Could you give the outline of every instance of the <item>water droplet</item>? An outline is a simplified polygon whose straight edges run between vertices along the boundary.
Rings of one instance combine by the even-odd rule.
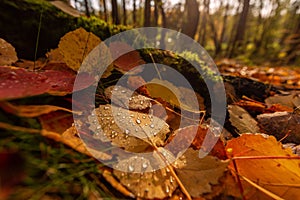
[[[137,128],[134,130],[137,132],[140,130]]]
[[[123,90],[120,92],[124,93],[127,91]]]
[[[170,183],[173,183],[174,181],[174,180],[173,176],[170,176]]]
[[[100,125],[95,128],[98,130],[102,129],[101,128],[101,125]]]
[[[141,106],[144,102],[142,99],[140,102]]]
[[[128,168],[129,172],[133,172],[134,171],[134,167],[131,165],[129,165]]]
[[[141,117],[144,119],[146,119],[146,116],[144,115]]]
[[[129,134],[130,132],[127,128],[125,131],[125,134]]]
[[[110,107],[106,106],[105,105],[104,110],[108,110],[109,108]]]
[[[135,116],[132,114],[129,116],[132,118]]]
[[[154,128],[154,124],[151,124],[150,127],[153,128]]]
[[[170,192],[170,189],[168,185],[166,185],[166,191],[165,189],[166,193],[168,193]]]
[[[121,114],[122,113],[117,113],[117,116],[120,116]]]
[[[114,87],[114,90],[117,91],[119,89],[116,87]]]
[[[153,135],[156,136],[157,136],[157,132],[154,132]]]
[[[137,124],[140,124],[141,122],[142,121],[138,118],[136,121]]]
[[[92,112],[91,115],[94,116],[95,116],[95,112]]]
[[[132,101],[132,98],[130,96],[129,101]]]
[[[113,120],[112,119],[111,124],[114,124],[116,122]]]
[[[148,166],[148,163],[146,162],[145,161],[142,165],[142,166],[145,170]]]

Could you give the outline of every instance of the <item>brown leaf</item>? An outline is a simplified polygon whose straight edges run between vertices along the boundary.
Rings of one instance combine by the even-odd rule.
[[[0,66],[5,65],[11,65],[18,60],[17,55],[15,49],[11,44],[0,38]]]
[[[253,119],[247,111],[240,107],[236,105],[230,105],[228,106],[228,110],[230,117],[230,119],[229,119],[232,125],[238,130],[240,134],[243,133],[257,133],[261,131],[257,125],[257,122]]]
[[[183,148],[181,144],[181,142],[190,141],[192,140],[191,146],[195,149],[197,150],[201,149],[205,151],[206,147],[213,147],[210,153],[210,155],[212,155],[224,160],[228,158],[227,157],[224,145],[222,141],[214,135],[215,134],[211,131],[210,131],[209,127],[200,125],[201,126],[189,126],[179,129],[174,132],[174,138],[172,141],[176,144],[176,149],[172,149],[172,152],[180,152]],[[206,142],[205,146],[203,146],[203,142],[205,138]],[[193,139],[194,132],[196,134]]]
[[[207,156],[203,158],[199,159],[199,152],[190,148],[184,153],[183,158],[186,162],[186,165],[184,167],[175,169],[177,174],[179,178],[182,182],[189,193],[193,197],[201,197],[203,194],[212,192],[212,185],[216,185],[219,184],[219,180],[224,174],[226,170],[228,163],[211,156]]]
[[[258,124],[264,132],[268,134],[273,135],[279,140],[286,136],[287,133],[290,132],[288,136],[284,139],[284,142],[291,142],[293,143],[300,144],[300,125],[299,123],[300,119],[300,115],[296,113],[280,112],[274,112],[276,113],[268,114],[262,114],[257,116],[258,122]]]
[[[95,113],[93,113],[89,116],[90,128],[94,133],[94,138],[102,141],[103,142],[112,142],[113,145],[124,148],[126,150],[132,152],[144,152],[145,150],[153,148],[153,145],[158,146],[163,146],[166,136],[169,132],[169,126],[162,120],[154,116],[132,111],[129,111],[120,107],[116,107],[109,105],[100,105],[95,111]]]
[[[122,86],[116,85],[118,86],[110,86],[105,89],[105,96],[109,99],[110,99],[112,103],[118,106],[120,106],[127,109],[139,110],[143,110],[147,109],[151,107],[151,99],[142,95],[138,94],[138,93],[131,90]],[[112,100],[112,94],[114,94],[114,98]]]
[[[114,62],[113,62],[117,70],[118,70],[123,73],[125,73],[134,68],[140,65],[145,64],[145,62],[141,57],[138,51],[137,51],[133,48],[127,44],[123,42],[112,42],[109,47],[111,53],[113,58],[114,58]],[[136,72],[140,72],[142,68],[138,68]],[[128,51],[128,53],[122,55],[123,52],[125,52]]]
[[[113,172],[114,174],[119,180],[122,184],[135,194],[135,196],[142,198],[151,199],[162,199],[171,196],[174,191],[177,187],[177,183],[168,168],[164,168],[157,170],[152,170],[151,162],[164,162],[159,159],[157,160],[149,160],[142,157],[134,156],[129,158],[122,160],[116,164],[115,169]],[[124,168],[124,167],[130,171],[132,170],[140,173],[127,173],[117,170],[119,168]],[[154,172],[147,172],[152,171]]]

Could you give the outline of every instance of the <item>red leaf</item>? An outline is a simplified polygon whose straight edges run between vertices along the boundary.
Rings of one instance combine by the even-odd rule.
[[[47,70],[38,72],[19,68],[7,67],[2,66],[0,69],[0,100],[4,100],[20,98],[44,94],[47,93],[52,95],[56,95],[61,96],[72,93],[73,89],[73,85],[75,80],[76,75],[68,71]],[[86,74],[81,74],[84,80],[75,90],[80,90],[85,88],[91,85],[93,81],[91,77]]]
[[[114,65],[122,72],[126,72],[140,65],[145,64],[145,62],[140,56],[139,52],[127,44],[122,42],[112,42],[109,47],[112,55],[112,57],[114,60]],[[123,54],[125,53],[123,52],[129,52],[127,53]]]

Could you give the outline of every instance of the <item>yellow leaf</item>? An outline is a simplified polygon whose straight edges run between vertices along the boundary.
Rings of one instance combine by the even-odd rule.
[[[63,57],[64,62],[73,70],[78,71],[82,64],[84,63],[84,72],[92,72],[90,73],[96,72],[103,67],[108,67],[106,71],[102,75],[103,78],[107,78],[111,74],[110,72],[113,68],[112,64],[108,66],[101,66],[105,63],[110,64],[111,56],[108,48],[105,44],[101,44],[100,48],[96,48],[101,42],[100,38],[99,38],[91,32],[87,32],[84,28],[80,28],[68,33],[62,37],[58,45],[60,53]],[[87,57],[85,61],[84,59]],[[106,59],[105,61],[102,59]],[[93,53],[90,55],[88,54]]]
[[[239,174],[268,191],[284,199],[299,199],[300,189],[300,159],[290,159],[298,157],[293,154],[290,149],[283,149],[282,144],[276,141],[275,137],[272,136],[268,137],[264,137],[261,135],[243,134],[243,135],[228,142],[226,148],[232,151],[231,153],[233,157],[238,157],[235,161],[237,165],[238,173]],[[246,199],[252,199],[267,198],[266,194],[262,194],[258,189],[242,181]],[[258,156],[267,156],[267,158],[261,159],[252,159]],[[284,157],[288,157],[285,159],[276,159],[277,156]],[[247,159],[238,159],[239,157],[243,157],[247,155]],[[232,163],[230,168],[234,170]]]

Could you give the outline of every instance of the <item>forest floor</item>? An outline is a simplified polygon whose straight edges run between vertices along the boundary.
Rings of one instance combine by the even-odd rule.
[[[46,59],[41,59],[36,62],[18,59],[12,47],[3,41],[1,41],[6,50],[0,53],[0,128],[1,132],[0,149],[0,199],[164,199],[297,199],[300,192],[300,117],[298,111],[300,107],[300,68],[294,67],[247,66],[225,59],[216,63],[223,77],[226,93],[226,117],[223,126],[210,118],[210,105],[204,93],[196,92],[198,111],[189,106],[190,98],[195,91],[157,79],[157,83],[139,87],[134,93],[132,88],[141,83],[147,83],[140,75],[141,71],[131,74],[125,73],[135,65],[145,63],[144,59],[135,51],[131,54],[115,61],[96,86],[88,75],[82,75],[83,83],[73,89],[79,66],[86,49],[79,47],[78,55],[72,51],[75,46],[61,47],[49,52]],[[89,102],[85,92],[94,87],[96,91],[95,102],[96,109],[91,112],[84,112],[90,106],[74,99],[76,95]],[[142,156],[127,156],[119,150],[115,150],[116,146],[127,151],[138,153],[152,152],[153,156],[148,160]],[[121,76],[126,76],[126,87],[114,85]],[[174,141],[177,145],[172,149],[163,149]],[[109,162],[114,163],[113,169],[102,164]],[[77,40],[78,34],[74,34],[68,41]],[[129,125],[123,130],[117,123]],[[175,91],[180,91],[180,97],[178,101]],[[119,110],[115,117],[112,113],[113,109]],[[83,115],[88,115],[85,122],[81,120]],[[185,141],[190,141],[184,152]],[[201,152],[209,155],[201,158]],[[181,121],[188,126],[180,126]],[[123,103],[129,100],[129,106]],[[158,166],[163,166],[157,170],[153,170]]]

